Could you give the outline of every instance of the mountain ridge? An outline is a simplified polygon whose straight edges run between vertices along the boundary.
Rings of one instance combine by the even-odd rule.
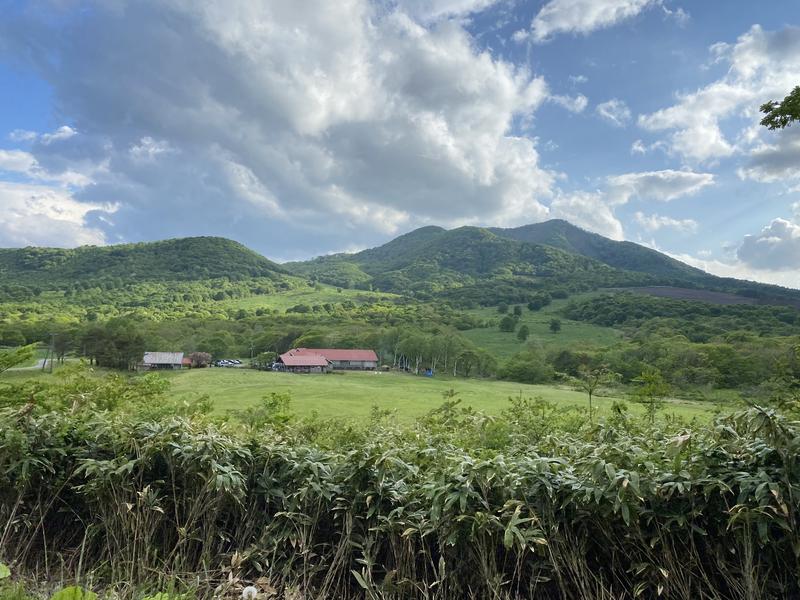
[[[800,308],[800,290],[711,275],[650,248],[629,242],[611,240],[559,219],[512,228],[464,226],[450,230],[428,225],[397,237],[384,244],[355,253],[323,256],[306,261],[278,264],[238,242],[221,237],[203,236],[108,246],[87,246],[71,249],[33,247],[0,250],[0,277],[6,285],[38,286],[46,289],[109,279],[132,282],[204,280],[218,278],[238,279],[263,276],[275,280],[290,275],[346,288],[375,289],[423,299],[441,298],[455,303],[484,304],[502,302],[524,302],[532,293],[554,291],[573,293],[600,289],[663,286],[697,289],[736,294],[765,303],[786,304]]]

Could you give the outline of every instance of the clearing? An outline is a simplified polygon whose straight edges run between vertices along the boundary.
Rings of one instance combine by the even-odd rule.
[[[238,369],[209,368],[165,373],[172,382],[172,393],[186,397],[207,393],[219,412],[253,406],[263,397],[272,392],[290,392],[292,399],[292,410],[302,416],[316,412],[322,417],[362,419],[368,417],[373,406],[397,411],[399,421],[408,421],[438,407],[443,401],[443,392],[453,388],[465,405],[490,414],[496,414],[508,407],[510,397],[540,397],[566,407],[587,407],[586,394],[565,387],[521,384],[503,381],[441,377],[430,378],[395,372],[341,372],[330,374],[296,374]],[[674,399],[667,403],[665,410],[689,418],[708,418],[717,405],[710,402],[699,402]],[[618,397],[595,397],[594,404],[599,412],[607,412]],[[644,410],[640,405],[629,403],[631,411],[638,412]]]

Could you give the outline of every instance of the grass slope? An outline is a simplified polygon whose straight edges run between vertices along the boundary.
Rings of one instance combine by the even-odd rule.
[[[187,397],[201,392],[210,396],[219,412],[252,406],[271,392],[289,392],[292,397],[292,408],[298,415],[309,415],[314,411],[324,418],[366,419],[374,406],[397,411],[398,420],[408,421],[438,407],[443,402],[442,393],[453,388],[465,405],[490,414],[497,414],[509,406],[509,397],[540,397],[564,407],[586,407],[586,395],[567,388],[488,380],[458,379],[446,377],[427,378],[401,373],[365,373],[353,372],[325,375],[299,375],[286,373],[254,371],[247,369],[216,369],[212,368],[178,372],[169,374],[173,393]],[[688,418],[709,416],[714,404],[674,400],[668,403],[667,410]],[[595,404],[600,413],[608,412],[615,397],[597,397]],[[637,412],[642,410],[639,405],[631,404],[631,410]]]
[[[505,360],[514,354],[525,349],[526,345],[533,344],[546,351],[555,348],[572,348],[587,349],[594,346],[599,347],[608,346],[619,340],[622,334],[619,330],[583,322],[566,319],[559,313],[566,304],[577,299],[590,299],[594,294],[574,296],[569,300],[556,300],[546,307],[535,312],[529,311],[523,304],[523,311],[517,326],[517,330],[523,325],[527,325],[530,331],[530,336],[526,342],[522,342],[516,338],[516,331],[512,333],[500,331],[498,325],[502,317],[494,306],[467,311],[485,320],[498,321],[493,326],[485,328],[477,328],[464,331],[461,333],[482,349],[487,350],[501,360]],[[550,331],[549,326],[552,318],[558,318],[562,324],[561,332],[555,334]]]

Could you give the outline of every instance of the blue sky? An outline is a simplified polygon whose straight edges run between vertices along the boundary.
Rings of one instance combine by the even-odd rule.
[[[768,11],[746,0],[542,0],[533,2],[481,0],[201,1],[27,2],[0,0],[0,246],[107,244],[193,235],[220,235],[236,239],[281,261],[372,246],[424,224],[514,226],[559,217],[607,236],[647,244],[714,273],[800,287],[800,125],[775,133],[758,126],[760,103],[784,97],[800,80],[800,2],[772,2]]]

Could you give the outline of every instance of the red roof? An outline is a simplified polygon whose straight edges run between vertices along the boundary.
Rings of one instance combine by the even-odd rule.
[[[290,351],[280,356],[280,359],[283,364],[287,366],[308,367],[313,367],[317,366],[322,367],[328,366],[328,360],[323,356],[319,354],[310,354],[312,353],[298,355],[295,351]]]
[[[288,352],[294,356],[321,355],[331,361],[367,361],[378,362],[378,358],[376,354],[373,350],[365,349],[326,349],[304,348],[297,348]]]

